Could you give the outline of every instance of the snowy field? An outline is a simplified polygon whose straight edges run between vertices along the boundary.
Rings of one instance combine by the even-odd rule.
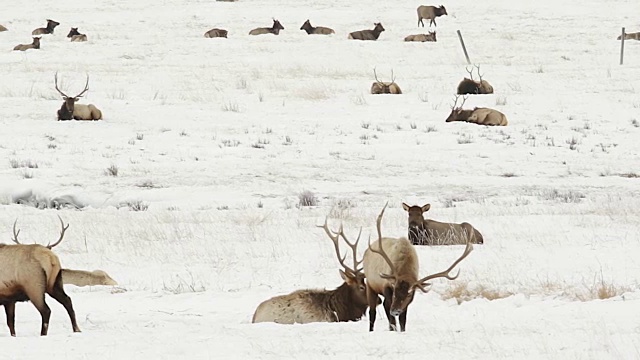
[[[189,1],[66,0],[42,2],[21,1],[1,9],[0,23],[10,30],[0,34],[0,240],[10,242],[12,224],[17,218],[21,241],[45,243],[58,239],[58,214],[71,225],[64,240],[55,250],[65,268],[105,270],[121,284],[116,287],[68,288],[83,333],[73,334],[64,308],[49,297],[52,314],[49,337],[39,338],[40,316],[31,303],[18,304],[15,339],[0,319],[0,359],[281,359],[285,358],[398,359],[640,359],[640,41],[626,41],[624,66],[619,66],[620,28],[640,32],[637,1],[552,1],[452,0],[444,3],[449,15],[438,18],[436,43],[404,43],[404,36],[427,32],[417,25],[416,2],[277,0]],[[389,333],[383,308],[379,306],[375,332],[368,333],[368,318],[352,323],[295,325],[250,324],[255,307],[264,299],[304,288],[334,288],[342,284],[331,242],[319,226],[327,215],[333,229],[342,222],[349,237],[375,235],[375,217],[388,200],[382,233],[395,237],[406,235],[407,218],[400,203],[433,205],[428,216],[441,221],[472,223],[486,238],[462,264],[458,281],[437,280],[429,294],[418,294],[409,309],[406,333]],[[470,56],[495,89],[495,94],[469,97],[465,106],[488,106],[507,114],[509,127],[485,127],[464,123],[445,123],[458,82],[466,75],[466,63],[456,32],[462,31]],[[104,122],[56,122],[56,112],[63,103],[52,82],[57,70],[64,93],[79,94],[89,73],[91,89],[79,103],[93,103],[103,111]],[[422,274],[443,270],[463,251],[461,246],[418,249]],[[48,17],[61,23],[53,35],[43,35],[40,50],[10,51],[17,44],[31,43],[31,30],[44,26]],[[388,81],[392,69],[403,95],[369,95],[374,66],[380,79]],[[380,21],[386,29],[376,43],[346,40],[348,32],[371,28]],[[299,28],[305,20],[336,29],[333,36],[309,36]],[[271,25],[273,16],[286,28],[278,35],[248,36],[249,29]],[[71,26],[88,35],[87,43],[70,43],[66,37]],[[205,39],[203,33],[215,26],[229,31],[228,39]],[[307,192],[317,199],[317,206],[300,206],[300,195]],[[72,202],[82,209],[50,209],[53,202]]]

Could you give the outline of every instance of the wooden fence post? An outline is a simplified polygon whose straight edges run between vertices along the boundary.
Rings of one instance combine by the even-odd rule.
[[[460,30],[457,30],[457,33],[466,58],[468,64],[471,64],[464,41],[461,34]]]
[[[624,50],[625,32],[625,27],[622,27],[621,41],[620,60],[620,65],[623,65]]]

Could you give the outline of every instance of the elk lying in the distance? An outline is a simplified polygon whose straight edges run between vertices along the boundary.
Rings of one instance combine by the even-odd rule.
[[[459,84],[457,90],[457,95],[470,94],[493,94],[494,90],[492,86],[485,80],[482,79],[482,75],[480,73],[480,65],[475,65],[479,77],[479,81],[473,80],[473,69],[465,68],[468,73],[470,78],[465,77]]]
[[[15,46],[13,50],[25,51],[29,49],[40,49],[40,43],[41,37],[33,37],[32,42],[31,44],[20,44],[16,46]]]
[[[469,243],[478,244],[483,244],[483,237],[479,231],[470,224],[466,222],[460,224],[454,223],[445,223],[423,218],[423,214],[429,210],[431,205],[427,204],[423,206],[410,206],[406,203],[402,203],[403,209],[408,212],[408,237],[413,245],[457,245]]]
[[[446,270],[419,278],[419,259],[415,249],[409,240],[405,238],[383,238],[381,232],[381,223],[386,204],[377,218],[378,239],[372,245],[369,241],[369,247],[365,252],[363,260],[365,277],[367,281],[367,294],[369,302],[369,331],[373,331],[376,317],[376,305],[380,294],[385,298],[383,304],[389,323],[389,329],[393,331],[397,330],[395,317],[399,316],[400,331],[405,331],[408,307],[414,299],[415,289],[427,293],[427,287],[431,285],[428,281],[436,278],[457,279],[459,272],[454,277],[450,273],[473,249],[473,245],[468,242],[462,255]]]
[[[436,42],[436,32],[430,32],[427,34],[421,34],[409,35],[403,39],[406,42]]]
[[[15,302],[31,301],[40,313],[42,321],[40,336],[47,336],[51,311],[45,300],[45,293],[49,295],[64,306],[70,318],[72,326],[74,332],[80,332],[76,319],[71,299],[65,292],[63,287],[61,267],[59,258],[50,250],[61,242],[68,227],[60,218],[62,229],[59,239],[55,243],[44,246],[36,244],[24,245],[17,240],[20,230],[16,231],[17,219],[13,227],[13,241],[16,245],[0,244],[0,305],[4,306],[8,325],[11,336],[15,336]]]
[[[62,268],[62,280],[63,284],[69,284],[81,287],[88,286],[104,285],[111,286],[118,285],[118,283],[105,272],[101,270],[88,271],[80,270],[66,269]]]
[[[344,270],[340,270],[340,274],[344,281],[342,285],[333,290],[319,290],[309,289],[295,291],[289,294],[274,297],[263,302],[258,306],[253,316],[252,323],[273,322],[283,324],[322,322],[342,322],[359,320],[365,313],[368,306],[365,278],[360,267],[362,260],[357,260],[357,248],[360,237],[353,243],[349,242],[345,236],[342,228],[336,233],[330,230],[325,219],[325,223],[322,227],[330,238],[333,243],[337,257]],[[342,258],[339,248],[339,240],[341,236],[353,252],[353,266],[349,267],[344,262],[346,255]]]
[[[377,40],[382,32],[385,30],[381,23],[374,23],[374,29],[370,30],[364,30],[352,32],[348,35],[348,39],[363,40]]]
[[[393,69],[391,75],[391,82],[383,82],[378,80],[375,68],[374,69],[374,76],[376,81],[372,83],[371,90],[370,89],[371,94],[403,94],[400,88],[395,82],[395,78],[393,74]]]
[[[423,6],[425,5],[417,7],[418,21],[418,26],[422,25],[424,27],[423,19],[430,19],[429,27],[432,25],[436,26],[435,18],[444,15],[448,15],[445,7],[442,4],[440,7],[432,6]]]
[[[227,30],[217,28],[213,28],[205,33],[204,36],[206,38],[216,38],[218,37],[227,38],[228,32]]]
[[[313,34],[317,34],[326,35],[333,34],[336,32],[332,29],[327,27],[323,27],[321,26],[315,27],[310,24],[310,20],[307,19],[304,24],[300,27],[300,30],[302,30],[306,31],[308,35]]]
[[[636,32],[634,33],[625,33],[624,35],[624,39],[627,40],[640,40],[640,32]],[[622,35],[617,36],[617,40],[621,40],[622,39]]]
[[[38,28],[32,31],[32,35],[34,35],[53,34],[54,32],[55,27],[56,27],[61,24],[60,23],[56,21],[49,19],[47,19],[47,25],[46,27]]]
[[[102,112],[97,107],[92,104],[85,105],[76,103],[89,89],[88,85],[89,81],[89,77],[87,74],[87,81],[84,90],[74,97],[69,97],[60,90],[57,83],[57,71],[54,78],[55,82],[55,88],[63,98],[64,101],[61,107],[57,112],[58,120],[102,120]]]
[[[1,25],[0,26],[0,32],[8,31],[8,30],[5,26]]]
[[[450,122],[459,121],[472,123],[480,125],[493,126],[508,126],[508,121],[505,115],[497,110],[489,108],[479,108],[477,107],[472,110],[465,110],[462,108],[467,97],[463,97],[463,103],[458,107],[456,107],[457,101],[459,96],[457,95],[453,106],[451,112],[445,121]]]
[[[268,28],[269,27],[256,28],[250,31],[248,35],[255,35],[268,34],[270,33],[275,35],[279,35],[280,30],[284,30],[285,29],[279,21],[275,19],[273,19],[273,23],[272,27]]]
[[[87,36],[86,34],[82,34],[79,32],[77,27],[75,28],[71,28],[69,34],[68,32],[67,38],[70,38],[71,43],[72,42],[83,42],[87,41]]]

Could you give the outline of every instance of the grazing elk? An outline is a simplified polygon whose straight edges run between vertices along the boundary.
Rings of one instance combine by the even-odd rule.
[[[625,33],[624,35],[624,39],[627,40],[640,40],[640,32],[636,32],[634,33]],[[622,39],[622,35],[617,36],[617,40],[621,40]]]
[[[408,307],[413,300],[416,288],[426,293],[428,291],[427,287],[431,285],[428,281],[436,278],[457,279],[459,272],[454,277],[450,273],[456,265],[466,258],[473,249],[473,245],[468,242],[463,253],[449,268],[444,271],[432,274],[419,279],[419,259],[415,249],[409,240],[405,238],[383,238],[381,232],[381,222],[386,204],[377,219],[378,240],[373,243],[369,242],[369,247],[365,252],[363,260],[365,276],[367,280],[367,294],[369,301],[369,331],[373,331],[376,317],[376,306],[379,294],[385,298],[383,304],[389,323],[389,330],[396,331],[396,316],[399,316],[400,331],[405,331],[406,320]]]
[[[352,32],[348,35],[348,39],[365,40],[377,40],[382,32],[385,30],[381,23],[374,23],[374,30],[364,30]]]
[[[45,300],[45,293],[49,295],[64,306],[70,318],[72,326],[74,332],[80,332],[76,319],[71,299],[65,292],[63,286],[60,261],[51,249],[61,242],[68,227],[60,218],[62,229],[59,239],[55,243],[44,246],[36,244],[30,245],[23,245],[17,240],[20,230],[16,231],[17,219],[13,227],[13,241],[16,245],[0,244],[0,305],[4,306],[8,325],[11,336],[15,336],[15,302],[31,301],[40,313],[42,321],[40,336],[47,336],[51,311]]]
[[[13,50],[25,51],[29,49],[40,49],[40,43],[41,37],[33,37],[32,42],[31,44],[20,44],[15,46]]]
[[[492,86],[485,80],[483,80],[479,70],[480,66],[475,64],[479,77],[479,81],[473,80],[473,69],[465,68],[467,72],[470,76],[470,78],[465,77],[459,84],[457,90],[457,94],[461,95],[468,94],[493,94],[494,90]]]
[[[87,74],[87,81],[84,90],[74,97],[69,97],[60,90],[57,83],[57,71],[54,78],[55,82],[55,88],[60,94],[63,97],[64,101],[61,107],[57,112],[58,120],[102,120],[102,112],[97,107],[92,104],[85,105],[83,104],[75,104],[89,89],[88,85],[89,81],[89,77]]]
[[[75,28],[72,27],[69,32],[67,36],[68,39],[69,37],[71,42],[83,42],[87,41],[87,36],[86,34],[82,34],[79,32],[77,27]]]
[[[410,206],[402,202],[403,209],[408,212],[408,238],[413,245],[456,245],[469,243],[478,244],[483,244],[483,237],[479,231],[470,224],[466,222],[460,224],[454,223],[445,223],[423,218],[423,213],[427,212],[430,208],[430,203],[423,206]]]
[[[336,234],[330,230],[325,219],[325,223],[322,227],[333,242],[337,257],[344,270],[340,270],[340,274],[344,281],[342,285],[333,290],[317,290],[309,289],[295,291],[289,294],[274,297],[263,302],[258,306],[253,316],[252,323],[271,322],[283,324],[321,322],[342,322],[359,320],[365,314],[368,304],[365,281],[360,265],[363,260],[357,260],[357,250],[360,234],[354,243],[350,243],[345,236],[342,226]],[[343,238],[352,251],[353,257],[353,267],[347,266],[344,262],[346,255],[342,258],[339,248],[339,237]]]
[[[1,25],[0,26],[0,32],[8,31],[8,30],[5,26]]]
[[[371,94],[403,94],[400,88],[395,82],[395,78],[393,74],[393,69],[391,75],[392,79],[391,82],[382,82],[378,80],[375,68],[374,69],[374,76],[376,81],[372,83],[371,90],[370,89]]]
[[[118,283],[105,272],[101,270],[88,271],[68,269],[63,268],[61,272],[62,272],[62,280],[63,284],[68,284],[75,285],[81,287],[86,286],[105,285],[109,286],[118,285]]]
[[[404,38],[405,43],[406,42],[436,42],[436,32],[430,32],[427,34],[420,34],[410,35]]]
[[[308,35],[313,34],[319,34],[324,35],[335,34],[335,31],[332,29],[327,27],[317,26],[319,27],[314,27],[310,24],[310,20],[307,19],[304,24],[300,27],[300,30],[302,30],[306,31]]]
[[[264,27],[260,28],[256,28],[250,31],[248,35],[255,35],[268,34],[270,33],[275,35],[279,35],[280,30],[284,30],[285,29],[279,21],[275,19],[273,19],[273,24],[271,28]]]
[[[61,24],[60,23],[56,21],[49,19],[47,19],[47,26],[42,28],[38,28],[32,31],[32,35],[34,35],[53,34],[54,32],[55,27],[56,27]]]
[[[458,108],[456,106],[459,95],[457,95],[450,114],[445,121],[448,122],[460,121],[478,124],[478,125],[495,126],[508,126],[508,121],[505,115],[499,111],[489,108],[479,108],[477,107],[472,110],[463,110],[462,107],[467,98],[467,96],[463,97],[463,102]]]
[[[228,32],[227,30],[217,28],[213,28],[205,33],[204,36],[206,38],[216,38],[218,37],[227,38]]]
[[[434,18],[444,15],[448,15],[445,7],[442,4],[440,7],[432,6],[423,6],[425,5],[417,7],[418,21],[418,26],[422,25],[424,27],[423,19],[430,19],[429,27],[432,25],[437,26]]]

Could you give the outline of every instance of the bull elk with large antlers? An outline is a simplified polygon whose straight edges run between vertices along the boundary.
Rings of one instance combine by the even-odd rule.
[[[462,108],[467,97],[463,97],[463,101],[461,105],[457,107],[456,106],[459,96],[457,95],[450,114],[445,121],[448,122],[460,121],[478,124],[478,125],[495,126],[508,126],[508,120],[504,114],[497,110],[489,108],[479,108],[477,107],[472,110],[465,110]]]
[[[416,289],[426,293],[428,291],[427,287],[431,285],[428,281],[438,278],[445,278],[449,280],[457,279],[459,272],[454,277],[450,273],[458,264],[470,254],[473,249],[472,243],[468,243],[462,255],[446,270],[419,278],[419,259],[415,249],[409,240],[405,238],[394,238],[382,237],[381,230],[382,217],[387,205],[385,205],[377,219],[378,240],[371,244],[369,241],[369,247],[365,252],[363,260],[365,276],[367,280],[367,294],[369,302],[369,331],[373,331],[376,317],[376,305],[380,294],[385,298],[383,304],[389,323],[389,329],[396,331],[396,317],[399,317],[400,331],[405,331],[407,312],[409,306],[413,300]]]
[[[76,319],[71,299],[65,292],[63,287],[61,267],[59,258],[50,250],[61,242],[68,227],[60,218],[62,229],[59,239],[55,243],[44,246],[36,244],[31,245],[21,244],[18,240],[19,230],[16,231],[17,219],[14,223],[12,240],[16,245],[0,244],[0,305],[4,306],[8,325],[11,336],[15,336],[15,302],[31,301],[40,313],[42,320],[40,336],[47,335],[51,311],[45,301],[45,293],[49,295],[64,306],[70,318],[72,326],[74,332],[80,332]]]
[[[374,76],[376,81],[372,83],[371,90],[370,89],[371,94],[403,94],[400,88],[395,82],[395,78],[393,74],[393,69],[391,72],[391,82],[383,82],[378,80],[375,68],[374,69]]]
[[[360,233],[354,244],[348,241],[341,226],[337,234],[330,230],[325,219],[325,223],[322,227],[333,243],[337,257],[344,270],[340,270],[340,274],[344,281],[342,285],[333,290],[317,290],[309,289],[295,291],[289,294],[274,297],[263,302],[257,307],[252,320],[253,323],[264,322],[274,322],[284,324],[320,322],[342,322],[359,320],[364,314],[368,305],[365,281],[361,268],[362,260],[357,260],[357,249]],[[353,257],[353,266],[345,265],[346,253],[343,258],[340,253],[339,242],[341,236],[352,251]]]
[[[102,120],[102,112],[97,107],[92,104],[85,105],[83,104],[75,104],[89,89],[88,85],[89,83],[89,77],[87,74],[87,80],[84,89],[79,94],[74,97],[70,97],[61,91],[58,86],[57,79],[57,71],[54,78],[55,82],[55,88],[63,98],[64,101],[61,107],[57,112],[58,120]]]
[[[431,205],[427,204],[423,206],[410,206],[406,203],[402,203],[403,209],[408,212],[408,237],[413,245],[453,245],[470,243],[479,244],[483,244],[484,240],[482,234],[470,224],[466,222],[460,224],[454,223],[445,223],[423,218],[423,214],[429,210]]]
[[[473,79],[473,69],[465,68],[470,77],[470,78],[465,77],[459,84],[457,90],[457,94],[461,95],[466,94],[493,94],[494,90],[488,81],[482,79],[482,74],[480,74],[480,65],[474,65],[477,70],[479,80],[477,81]]]

